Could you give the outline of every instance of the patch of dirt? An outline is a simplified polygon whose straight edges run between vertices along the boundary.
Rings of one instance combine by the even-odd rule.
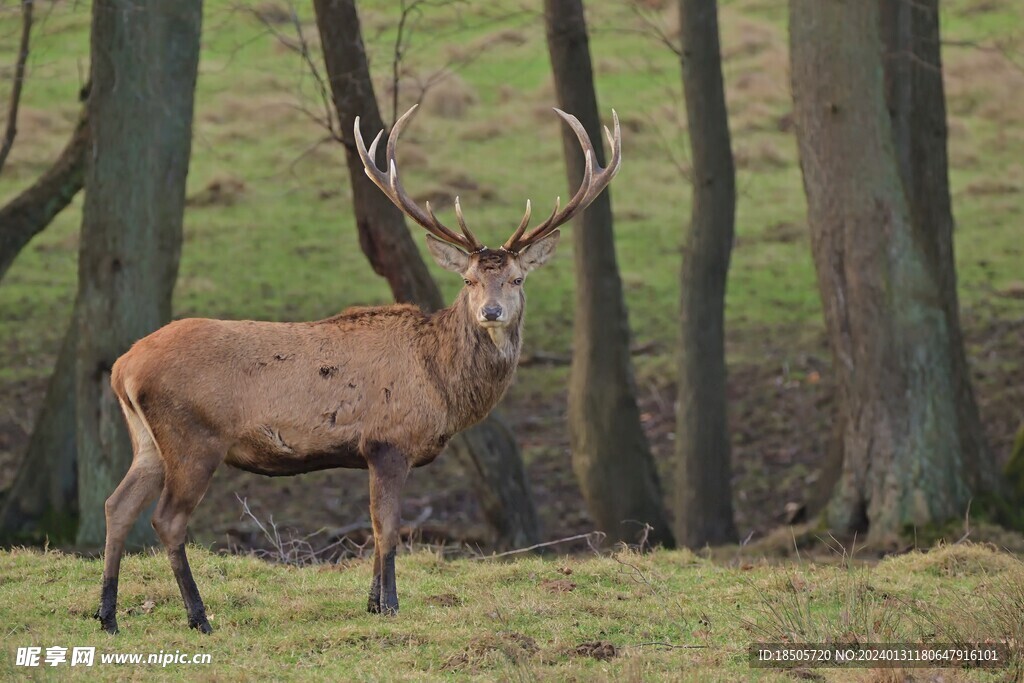
[[[503,661],[521,662],[531,658],[539,652],[539,648],[534,638],[515,632],[486,634],[473,639],[463,650],[452,655],[442,664],[442,669],[450,671],[459,671],[471,668],[485,668]]]
[[[577,587],[577,583],[564,579],[555,579],[551,580],[541,581],[540,586],[551,593],[565,593],[573,591]]]
[[[571,649],[568,654],[580,657],[587,657],[599,660],[606,661],[612,659],[618,655],[618,651],[614,644],[607,641],[596,641],[594,642],[584,642]]]

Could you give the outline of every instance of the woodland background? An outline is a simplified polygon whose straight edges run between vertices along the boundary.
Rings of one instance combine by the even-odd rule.
[[[572,427],[601,430],[600,420],[571,413],[572,361],[579,352],[580,287],[594,286],[589,335],[597,338],[619,325],[618,290],[628,312],[630,357],[606,371],[635,376],[635,416],[609,426],[603,439],[624,459],[628,471],[654,463],[662,492],[649,495],[665,514],[652,540],[690,544],[758,541],[789,522],[820,521],[835,475],[837,433],[850,409],[835,398],[847,379],[835,373],[810,238],[828,228],[810,226],[797,146],[800,110],[794,110],[793,84],[804,72],[791,65],[790,35],[824,82],[867,64],[856,51],[822,59],[829,16],[806,4],[741,0],[718,3],[722,46],[697,44],[710,3],[689,3],[695,20],[679,20],[688,3],[587,1],[586,20],[600,120],[608,124],[613,106],[623,122],[624,165],[610,192],[620,288],[599,273],[589,281],[575,279],[573,245],[566,240],[553,264],[531,277],[523,364],[501,410],[522,455],[526,486],[505,496],[500,477],[472,474],[472,456],[443,457],[411,478],[403,515],[430,542],[504,548],[602,530],[635,543],[641,530],[612,530],[602,517],[600,485],[573,474]],[[140,262],[140,282],[150,283],[157,304],[145,320],[97,334],[94,352],[115,358],[130,342],[172,315],[300,321],[325,317],[351,304],[389,303],[395,291],[367,263],[353,219],[353,196],[337,117],[313,5],[222,2],[204,3],[192,129],[166,139],[166,152],[191,139],[179,270],[154,277],[160,261]],[[949,457],[982,458],[1002,503],[968,473],[945,513],[934,511],[912,526],[902,517],[874,525],[880,547],[962,534],[965,517],[1014,527],[1014,495],[1003,472],[1024,416],[1024,292],[1020,219],[1024,169],[1022,6],[1009,0],[952,0],[941,3],[941,71],[912,48],[900,49],[883,31],[888,10],[932,17],[937,3],[881,3],[880,33],[848,49],[882,49],[874,58],[889,71],[943,78],[960,318],[983,444]],[[568,192],[558,119],[549,110],[587,79],[554,77],[545,27],[577,3],[540,3],[364,0],[358,7],[366,55],[382,117],[387,123],[417,100],[423,105],[401,149],[407,188],[448,212],[457,193],[478,236],[495,243],[514,227],[526,197],[540,207]],[[83,197],[81,191],[18,256],[0,283],[0,494],[6,501],[5,531],[10,539],[95,543],[102,531],[93,514],[120,477],[116,457],[100,475],[86,474],[61,454],[78,444],[73,423],[44,430],[51,442],[32,447],[52,455],[33,486],[16,483],[53,375],[71,383],[56,396],[74,394],[74,368],[55,368],[72,312],[79,275]],[[0,176],[0,200],[11,202],[72,147],[90,71],[90,5],[76,2],[36,2],[15,137]],[[192,535],[204,543],[246,548],[265,542],[252,517],[239,518],[241,497],[255,513],[300,536],[322,529],[318,544],[367,534],[365,474],[340,470],[275,481],[223,468],[193,519]],[[680,57],[685,47],[720,55],[731,143],[715,145],[709,134],[690,136]],[[730,247],[724,212],[706,222],[691,212],[700,156],[729,153],[735,166],[735,237]],[[20,3],[7,3],[0,18],[0,54],[8,55],[2,81],[13,84],[23,19]],[[123,184],[105,197],[143,198],[174,214],[174,200],[159,182],[138,189],[127,161]],[[180,121],[187,105],[167,87],[142,105]],[[724,341],[707,343],[679,320],[714,320],[724,314]],[[135,114],[124,114],[123,147],[151,145]],[[831,528],[839,535],[868,532],[868,524],[833,514]],[[446,302],[462,283],[430,267]],[[724,119],[699,107],[715,98],[699,96],[689,102],[705,126]],[[926,477],[908,486],[931,500],[946,496]],[[881,401],[883,414],[921,399],[909,393]],[[706,93],[698,79],[716,68],[688,62],[696,94]],[[724,351],[728,384],[716,387],[716,347]],[[116,249],[145,251],[145,235],[118,241]],[[697,412],[678,411],[681,375],[690,367],[685,404]],[[700,473],[694,467],[731,458],[731,469]],[[857,205],[857,181],[833,193]],[[892,263],[907,262],[910,245],[891,246]],[[614,444],[621,432],[642,434],[647,443]],[[710,511],[711,527],[696,528],[694,509]],[[878,234],[870,220],[857,224],[867,244]],[[577,226],[577,245],[605,227]],[[893,325],[893,339],[915,326],[913,316]],[[949,309],[949,288],[924,293]],[[723,310],[714,287],[728,271]],[[700,436],[683,419],[715,425]],[[893,173],[869,167],[867,177],[893,180]],[[886,111],[876,91],[861,98]],[[120,205],[108,202],[94,210],[114,215]],[[17,491],[34,492],[18,510]],[[412,239],[425,256],[417,226]]]

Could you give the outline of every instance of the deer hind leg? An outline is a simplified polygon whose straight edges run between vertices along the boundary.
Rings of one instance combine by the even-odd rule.
[[[154,513],[152,523],[158,537],[167,549],[171,566],[185,605],[189,627],[194,628],[205,634],[211,633],[212,629],[207,619],[205,608],[189,566],[185,550],[187,527],[190,516],[205,494],[213,474],[223,457],[214,450],[208,448],[183,450],[195,456],[177,459],[167,473],[163,490]]]
[[[117,633],[116,608],[120,564],[124,551],[126,538],[142,510],[155,499],[164,483],[164,467],[157,446],[143,420],[130,407],[121,404],[131,435],[133,447],[133,462],[123,480],[105,503],[106,533],[103,580],[100,605],[95,615],[104,630],[112,634]]]
[[[380,555],[375,543],[374,553],[373,572],[369,594],[367,611],[371,613],[380,613],[381,581],[381,568]]]
[[[399,609],[395,571],[395,554],[399,542],[401,491],[409,470],[408,461],[399,451],[390,446],[382,445],[370,451],[367,458],[370,478],[370,509],[375,543],[374,579],[371,585],[369,612],[390,615],[396,614]]]

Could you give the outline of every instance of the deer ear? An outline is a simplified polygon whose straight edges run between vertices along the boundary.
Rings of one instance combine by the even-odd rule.
[[[426,236],[428,249],[438,265],[447,270],[461,274],[465,272],[469,265],[470,259],[469,255],[457,247],[427,234]]]
[[[525,248],[521,253],[519,258],[520,266],[528,273],[545,264],[554,253],[560,237],[560,230],[555,230],[549,235]]]

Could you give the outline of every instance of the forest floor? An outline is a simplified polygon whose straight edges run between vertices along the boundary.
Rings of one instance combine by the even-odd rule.
[[[828,643],[844,648],[867,643],[920,642],[955,645],[1024,642],[1024,564],[1015,557],[986,546],[967,543],[899,555],[866,565],[838,548],[832,562],[770,562],[756,555],[738,555],[728,562],[711,562],[686,551],[620,552],[545,558],[522,556],[509,561],[480,558],[451,560],[436,551],[420,550],[400,554],[396,564],[402,612],[391,619],[365,613],[372,562],[367,558],[298,568],[191,547],[188,553],[215,632],[207,637],[189,629],[165,554],[130,555],[124,562],[120,582],[119,636],[103,634],[93,616],[98,599],[101,562],[53,551],[21,550],[0,553],[0,622],[5,632],[0,671],[17,676],[66,678],[76,671],[87,671],[90,680],[473,680],[634,681],[644,680],[1013,681],[1024,675],[1022,654],[1011,655],[1002,668],[832,668],[761,669],[750,665],[748,649],[753,643]],[[66,647],[69,659],[74,647],[96,647],[94,666],[17,667],[18,647]],[[117,653],[209,655],[209,664],[134,665],[102,663],[102,656]]]

